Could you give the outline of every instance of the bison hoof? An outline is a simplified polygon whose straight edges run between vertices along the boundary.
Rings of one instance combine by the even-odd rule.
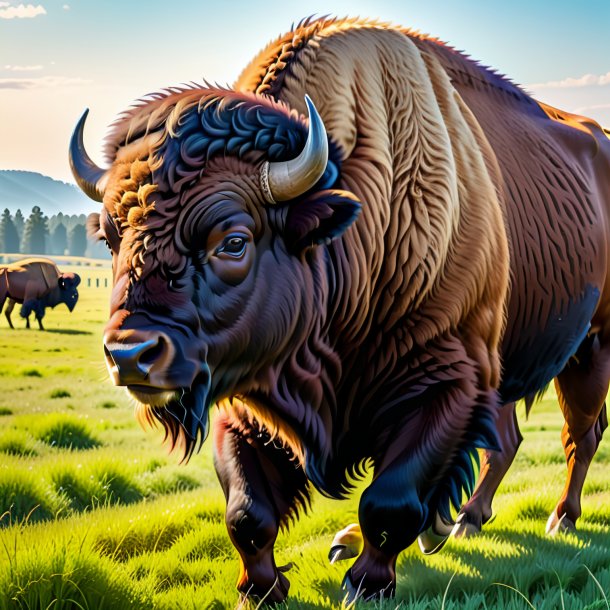
[[[396,583],[393,581],[381,586],[377,583],[372,583],[366,580],[366,574],[362,578],[358,584],[354,583],[351,570],[350,568],[347,572],[342,583],[342,589],[345,593],[343,600],[343,607],[351,607],[358,599],[366,602],[373,601],[381,601],[385,599],[389,599],[395,597],[395,591]]]
[[[283,602],[287,597],[290,586],[288,579],[282,573],[291,568],[292,564],[286,566],[278,567],[275,579],[271,582],[253,582],[247,579],[238,585],[238,589],[241,594],[241,602],[244,603],[248,600],[252,600],[257,608],[261,606],[272,606]]]
[[[457,518],[452,533],[455,538],[465,538],[475,536],[481,532],[481,526],[480,522],[475,522],[471,521],[467,513],[460,513]]]
[[[449,536],[441,535],[435,532],[433,527],[430,527],[418,536],[418,541],[419,547],[423,554],[428,555],[436,553],[442,549],[448,539]]]
[[[361,530],[359,524],[351,524],[336,534],[332,542],[328,557],[331,564],[340,561],[356,557],[360,554],[363,546],[363,540]]]
[[[568,518],[566,512],[559,518],[556,511],[554,511],[549,518],[546,525],[546,534],[550,536],[555,536],[559,534],[567,533],[576,531],[576,527],[574,522]]]
[[[454,524],[446,521],[437,514],[432,525],[418,536],[418,542],[421,552],[427,555],[433,554],[441,550],[451,534],[454,526]]]
[[[329,551],[328,558],[331,564],[332,564],[338,561],[341,561],[352,558],[357,556],[345,545],[333,545]]]

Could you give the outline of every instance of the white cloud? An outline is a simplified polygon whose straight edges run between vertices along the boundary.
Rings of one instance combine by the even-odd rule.
[[[9,5],[7,2],[0,2],[0,19],[10,19],[33,18],[47,13],[45,9],[41,4],[36,5],[28,4],[27,5],[21,4],[14,6]]]
[[[610,110],[610,104],[594,104],[592,105],[582,106],[575,109],[575,112],[579,114],[584,114],[591,111]]]
[[[21,90],[43,88],[51,88],[75,86],[90,84],[92,80],[72,77],[49,76],[37,78],[0,78],[0,89],[10,89]]]
[[[70,10],[70,5],[66,4],[64,4],[62,8],[67,11],[68,10]]]
[[[586,74],[577,78],[571,77],[558,81],[551,81],[544,83],[531,84],[527,88],[534,89],[565,88],[579,88],[589,86],[602,86],[610,84],[610,71],[602,75]]]
[[[38,71],[43,69],[43,65],[5,65],[4,68],[6,70],[16,72],[21,72]]]

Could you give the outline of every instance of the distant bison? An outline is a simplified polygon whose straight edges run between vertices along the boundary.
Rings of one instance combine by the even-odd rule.
[[[40,330],[44,330],[42,322],[47,306],[52,308],[61,303],[65,303],[72,312],[79,298],[77,287],[80,282],[80,277],[73,273],[61,273],[55,264],[50,260],[42,258],[30,258],[8,265],[0,266],[0,312],[7,298],[9,302],[5,314],[10,327],[14,328],[10,317],[15,303],[23,303],[20,315],[26,319],[28,328],[30,327],[29,318],[30,314],[34,313],[38,322]]]

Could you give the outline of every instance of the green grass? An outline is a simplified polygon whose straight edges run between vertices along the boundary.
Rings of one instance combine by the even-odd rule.
[[[12,455],[17,455],[26,456],[37,455],[38,452],[35,446],[35,442],[33,438],[23,430],[13,429],[8,429],[0,434],[0,452]]]
[[[43,375],[38,369],[32,368],[34,369],[26,369],[22,371],[22,375],[26,377],[43,377]]]
[[[132,404],[121,389],[112,387],[107,380],[100,343],[110,290],[86,288],[86,277],[109,277],[109,270],[79,267],[81,300],[72,314],[60,306],[46,313],[47,332],[19,328],[13,332],[0,323],[0,374],[3,386],[0,433],[0,609],[119,609],[219,609],[241,607],[235,587],[239,561],[224,526],[224,499],[212,467],[211,442],[185,467],[163,449],[160,432],[142,431],[133,419]],[[399,556],[398,567],[397,599],[358,606],[364,609],[438,610],[609,609],[605,596],[610,598],[610,442],[602,443],[587,479],[578,533],[549,540],[544,533],[545,522],[561,492],[566,474],[560,439],[562,421],[552,390],[525,421],[522,407],[519,414],[525,440],[513,466],[498,493],[494,507],[497,516],[479,538],[450,541],[439,555],[423,556],[415,545]],[[341,608],[340,584],[349,563],[327,564],[328,547],[335,532],[357,518],[357,495],[339,503],[315,496],[311,511],[277,539],[276,556],[279,565],[293,562],[288,609]]]
[[[101,443],[95,437],[84,422],[72,416],[68,416],[63,414],[52,413],[41,416],[26,426],[30,427],[37,438],[52,446],[79,450],[90,449],[99,445]]]

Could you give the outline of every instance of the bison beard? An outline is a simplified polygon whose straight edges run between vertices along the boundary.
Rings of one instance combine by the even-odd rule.
[[[209,387],[200,383],[191,391],[183,390],[179,398],[172,400],[164,406],[150,406],[143,403],[138,403],[136,416],[140,422],[153,426],[160,423],[165,432],[164,441],[169,441],[170,448],[180,447],[183,455],[183,461],[187,462],[194,452],[198,451],[208,435],[209,429]]]
[[[331,497],[344,497],[365,464],[374,467],[373,481],[362,495],[359,512],[364,548],[344,579],[350,598],[394,593],[396,557],[421,534],[435,542],[466,494],[472,494],[477,448],[498,449],[494,423],[501,400],[533,395],[558,374],[588,379],[589,370],[561,370],[590,329],[601,337],[593,357],[597,386],[607,389],[606,327],[594,318],[604,281],[605,235],[590,228],[604,226],[591,167],[578,165],[583,155],[563,152],[563,141],[579,141],[587,151],[601,131],[590,126],[576,130],[549,117],[549,113],[511,83],[432,39],[367,21],[307,21],[262,51],[237,81],[234,91],[192,87],[153,96],[127,113],[115,126],[107,152],[113,165],[107,171],[94,166],[82,143],[84,115],[71,142],[71,164],[82,189],[105,206],[90,228],[113,250],[114,280],[112,316],[106,330],[107,360],[115,380],[145,402],[144,386],[155,396],[140,411],[145,422],[161,422],[172,445],[181,444],[187,459],[206,438],[210,403],[222,405],[214,429],[215,468],[227,499],[227,527],[242,560],[239,590],[272,601],[284,600],[290,583],[274,561],[273,548],[278,531],[307,506],[309,482]],[[565,392],[566,448],[595,433],[591,446],[601,438],[600,392],[591,394],[586,423],[575,432],[572,396]],[[568,252],[574,242],[585,244],[576,261],[556,263],[548,251]],[[523,218],[544,218],[532,240]],[[500,375],[500,346],[506,361],[519,364]],[[513,289],[509,294],[509,242]],[[575,467],[577,488],[584,472]],[[310,113],[309,125],[296,111]],[[554,248],[540,248],[539,236]],[[307,92],[316,104],[304,103]]]

